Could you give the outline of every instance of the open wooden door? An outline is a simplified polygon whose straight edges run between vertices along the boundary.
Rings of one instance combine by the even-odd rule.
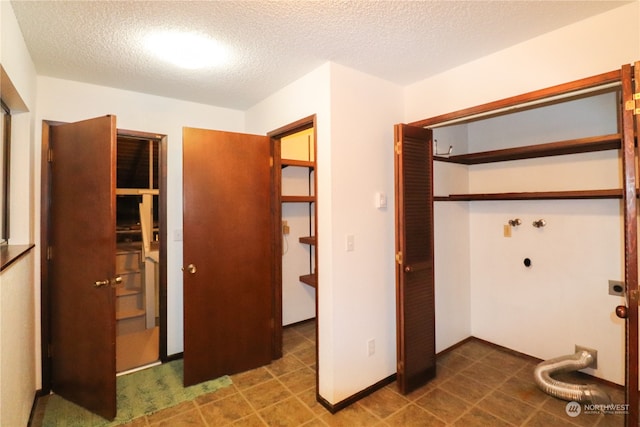
[[[626,394],[625,399],[628,406],[625,423],[626,426],[637,426],[639,422],[639,374],[638,335],[639,331],[638,318],[639,313],[638,306],[639,302],[638,277],[638,210],[636,172],[637,163],[636,158],[635,133],[640,134],[640,122],[635,115],[636,107],[640,108],[640,99],[634,101],[634,93],[640,93],[640,62],[636,62],[635,66],[623,65],[621,72],[623,106],[622,117],[622,133],[623,137],[622,152],[623,176],[624,239],[625,247],[625,290],[627,302],[626,306],[618,306],[615,313],[620,317],[626,319],[625,344],[625,384]],[[633,75],[635,70],[635,80]]]
[[[396,289],[397,311],[397,380],[400,391],[406,394],[419,387],[435,376],[435,328],[433,238],[432,130],[400,124],[395,126],[395,187],[396,241]]]
[[[272,352],[272,330],[274,323],[273,249],[275,241],[273,220],[272,145],[269,137],[190,128],[183,128],[183,161],[184,355],[184,384],[190,385],[221,376],[247,370],[270,363]]]
[[[112,286],[115,282],[115,238],[116,118],[112,115],[75,123],[50,126],[49,152],[50,172],[49,200],[48,269],[50,299],[51,379],[52,390],[61,396],[108,419],[113,419],[116,414],[115,294]]]

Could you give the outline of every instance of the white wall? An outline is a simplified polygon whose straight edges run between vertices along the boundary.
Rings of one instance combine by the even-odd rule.
[[[36,340],[34,322],[34,300],[33,277],[34,255],[32,251],[5,269],[0,275],[0,425],[13,426],[27,425],[36,390],[35,377],[35,357],[34,344]]]
[[[462,248],[467,243],[470,251],[467,266],[463,264],[464,256],[437,263],[436,288],[439,303],[447,297],[448,305],[438,305],[436,312],[438,329],[437,346],[440,350],[452,344],[449,336],[473,335],[540,358],[549,358],[573,352],[574,343],[588,346],[599,350],[599,369],[590,373],[614,382],[623,383],[624,325],[612,312],[621,299],[607,295],[607,279],[622,280],[622,225],[619,201],[600,201],[530,201],[454,203],[436,202],[436,260],[449,256],[454,241]],[[406,88],[406,121],[412,121],[612,70],[640,58],[640,41],[637,30],[640,19],[640,4],[636,2],[544,35],[420,82]],[[582,155],[475,166],[461,172],[445,167],[435,171],[436,188],[453,175],[460,183],[468,179],[470,192],[523,191],[558,189],[609,188],[620,185],[617,155],[614,151]],[[499,131],[469,127],[469,150],[500,148],[492,144]],[[502,123],[498,127],[503,131],[502,145],[533,143],[523,139],[532,130]],[[470,294],[470,316],[468,325],[459,323],[455,295]],[[606,125],[601,130],[582,106],[575,126],[588,132],[607,133]],[[502,226],[513,217],[522,217],[523,225],[515,229],[511,238],[503,238]],[[531,221],[544,217],[549,225],[541,230],[531,227]],[[469,283],[460,282],[458,268],[469,268]],[[458,210],[458,216],[452,218],[439,211]],[[524,257],[530,257],[533,263],[531,269],[523,266]],[[572,136],[559,137],[543,141],[550,142]],[[473,140],[482,131],[486,138]],[[443,229],[450,230],[443,243]]]
[[[329,279],[333,292],[330,300],[321,299],[321,317],[326,303],[333,306],[332,325],[335,347],[329,363],[334,367],[334,381],[331,402],[340,401],[396,372],[395,293],[395,278],[393,136],[393,125],[402,121],[402,91],[399,86],[336,64],[332,64],[331,86],[332,126],[331,140],[332,184],[331,189],[333,222],[331,232],[332,240],[328,256],[332,257],[333,271]],[[387,194],[387,208],[377,209],[374,202],[376,191]],[[355,251],[346,253],[345,242],[347,234],[355,237]],[[374,339],[376,351],[372,357],[367,355],[367,342]]]
[[[396,357],[395,344],[395,306],[393,216],[393,124],[401,121],[402,93],[398,86],[335,64],[326,64],[247,111],[247,129],[255,133],[263,133],[311,114],[317,114],[318,244],[319,254],[318,269],[319,369],[320,395],[330,403],[335,404],[395,372]],[[380,210],[374,207],[374,194],[380,190],[388,195],[388,208]],[[345,252],[345,239],[348,234],[355,236],[355,251]],[[376,340],[376,354],[367,356],[367,342],[370,338]]]
[[[167,291],[168,355],[183,351],[183,343],[182,246],[182,242],[173,240],[174,231],[182,229],[182,130],[183,126],[240,132],[244,131],[244,113],[239,111],[99,86],[40,76],[38,80],[38,95],[36,129],[36,145],[41,146],[41,120],[72,122],[110,114],[116,115],[118,128],[168,135],[167,172],[167,250]],[[40,167],[35,173],[36,193],[40,193]],[[37,151],[36,164],[40,166],[40,152]]]
[[[34,313],[34,295],[37,291],[37,283],[34,279],[34,255],[32,251],[0,273],[0,425],[26,425],[37,387],[36,382],[36,373],[40,369],[35,357],[40,342],[36,334],[36,317]],[[27,111],[34,109],[36,92],[36,73],[9,2],[1,1],[0,6],[0,62],[13,87],[11,91],[6,87],[1,88],[3,98],[12,110],[11,166],[10,221],[10,244],[26,244],[34,242],[33,225],[36,220],[34,212],[33,169],[33,114]],[[6,99],[8,92],[13,92],[19,99]],[[14,110],[16,105],[20,106],[18,111]]]

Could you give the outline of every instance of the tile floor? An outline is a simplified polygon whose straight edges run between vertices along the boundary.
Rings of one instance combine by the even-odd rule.
[[[535,361],[492,346],[478,340],[472,340],[438,357],[437,378],[424,387],[406,396],[398,394],[395,382],[337,413],[331,414],[315,401],[315,327],[313,321],[284,329],[284,357],[265,367],[232,376],[233,385],[208,395],[133,421],[127,425],[132,427],[187,426],[336,426],[354,427],[359,426],[483,426],[537,426],[544,427],[567,426],[624,426],[623,415],[581,414],[573,418],[568,416],[565,410],[566,402],[548,396],[537,389],[532,379]],[[607,390],[615,403],[624,403],[624,394],[621,388],[611,388]],[[32,425],[38,427],[41,416],[35,415]]]

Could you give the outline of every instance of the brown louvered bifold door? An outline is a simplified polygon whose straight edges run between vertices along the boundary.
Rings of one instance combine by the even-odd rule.
[[[433,239],[432,130],[399,124],[395,128],[395,187],[396,231],[396,289],[397,311],[397,380],[400,391],[406,394],[426,383],[435,376],[435,329]]]

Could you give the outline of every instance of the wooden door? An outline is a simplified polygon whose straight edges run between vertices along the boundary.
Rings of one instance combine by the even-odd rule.
[[[51,126],[49,143],[50,155],[49,258],[48,273],[50,300],[51,380],[52,390],[59,395],[108,419],[113,419],[116,414],[115,294],[112,287],[115,271],[115,235],[116,119],[113,115],[74,123]]]
[[[273,222],[271,141],[269,137],[190,128],[183,128],[183,151],[184,327],[184,384],[190,385],[221,376],[247,370],[270,363],[272,352],[272,329],[274,325],[274,288],[273,277],[274,259],[273,250],[275,239]]]
[[[616,308],[616,313],[620,317],[625,318],[625,370],[626,402],[629,406],[625,422],[627,426],[637,426],[639,422],[639,372],[638,365],[639,361],[638,348],[639,343],[638,306],[639,302],[638,279],[638,216],[636,172],[637,164],[634,132],[640,133],[640,124],[634,115],[635,107],[640,101],[634,102],[634,93],[640,93],[640,62],[633,67],[624,64],[621,71],[622,93],[624,107],[622,113],[622,128],[623,142],[622,147],[623,185],[625,264],[625,289],[627,304]],[[634,87],[634,68],[635,70],[635,92]]]
[[[395,126],[395,154],[396,275],[397,323],[397,380],[400,391],[406,394],[426,383],[435,376],[435,331],[433,233],[432,130],[400,124]]]

